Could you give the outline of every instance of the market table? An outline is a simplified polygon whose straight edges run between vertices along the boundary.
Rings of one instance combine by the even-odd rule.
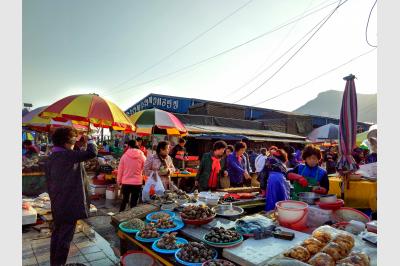
[[[182,178],[188,179],[189,178],[195,178],[197,174],[197,173],[184,174],[178,173],[174,173],[170,176],[175,180],[177,180],[177,182],[176,183],[178,188],[180,188],[180,182]]]
[[[377,181],[357,180],[359,181],[349,181],[349,189],[346,189],[344,196],[345,206],[348,207],[363,209],[370,209],[373,211],[377,210]],[[329,177],[329,193],[338,195],[336,196],[341,198],[341,189],[342,179],[339,177]]]

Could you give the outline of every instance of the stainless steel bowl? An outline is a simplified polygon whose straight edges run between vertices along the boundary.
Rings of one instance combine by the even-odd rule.
[[[232,210],[236,212],[234,213],[227,213],[225,212],[231,210],[231,209],[230,205],[219,205],[212,208],[212,209],[218,216],[227,217],[233,217],[238,216],[244,213],[244,212],[243,208],[236,206],[232,206]]]
[[[300,192],[302,193],[298,193],[299,200],[311,205],[314,205],[316,200],[318,200],[320,197],[320,195],[316,193],[312,192]]]

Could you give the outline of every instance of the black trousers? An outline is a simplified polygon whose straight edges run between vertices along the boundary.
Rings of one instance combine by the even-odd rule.
[[[76,225],[76,221],[69,223],[64,222],[60,223],[55,220],[53,222],[53,230],[51,238],[50,253],[50,262],[51,266],[58,266],[65,265],[68,257],[71,242],[73,238],[75,230]]]
[[[130,198],[130,206],[131,208],[136,206],[140,195],[142,186],[140,185],[124,185],[123,183],[121,190],[123,195],[123,199],[120,208],[120,212],[124,211],[129,200]]]

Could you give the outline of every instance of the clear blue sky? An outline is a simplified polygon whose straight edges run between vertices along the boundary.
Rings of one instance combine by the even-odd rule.
[[[216,54],[244,42],[318,6],[323,6],[335,1],[303,0],[255,0],[200,38],[160,64],[137,78],[116,87],[155,63],[209,28],[247,2],[247,0],[190,0],[156,0],[136,1],[130,0],[108,1],[104,0],[68,1],[40,0],[31,1],[23,0],[23,101],[31,103],[36,107],[46,105],[71,94],[95,92],[119,105],[122,109],[126,109],[149,93],[157,93],[230,102],[238,100],[271,76],[295,50],[290,53],[258,78],[237,93],[231,93],[279,57],[333,9],[334,5],[238,49],[178,74],[140,86],[134,86]],[[368,15],[374,1],[360,0],[348,0],[332,17],[302,51],[278,74],[252,95],[238,103],[252,105],[309,80],[371,49],[366,43],[364,34]],[[357,75],[356,85],[358,93],[377,93],[377,55],[375,51],[299,89],[261,105],[263,107],[291,111],[317,96],[319,92],[332,89],[343,90],[345,83],[341,78],[350,73]],[[376,6],[369,24],[369,41],[376,45]]]

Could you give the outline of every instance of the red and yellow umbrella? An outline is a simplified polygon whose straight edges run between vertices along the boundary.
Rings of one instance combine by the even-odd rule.
[[[135,125],[136,129],[136,133],[139,135],[149,135],[153,133],[158,128],[166,131],[167,135],[176,135],[183,136],[187,135],[187,130],[182,123],[176,116],[171,113],[158,109],[152,108],[154,109],[149,109],[138,112],[129,117],[134,125]]]
[[[48,132],[54,127],[67,126],[71,126],[80,131],[88,131],[88,122],[79,121],[71,120],[59,121],[55,121],[49,118],[43,118],[38,115],[48,107],[44,106],[35,109],[26,114],[22,119],[22,126],[26,127],[32,130],[40,132]]]
[[[45,118],[52,118],[57,121],[74,120],[88,122],[92,124],[96,127],[111,128],[115,130],[134,131],[135,127],[131,122],[128,117],[118,106],[111,102],[98,96],[97,94],[82,94],[80,95],[71,95],[60,100],[49,106],[40,113],[39,116]]]

